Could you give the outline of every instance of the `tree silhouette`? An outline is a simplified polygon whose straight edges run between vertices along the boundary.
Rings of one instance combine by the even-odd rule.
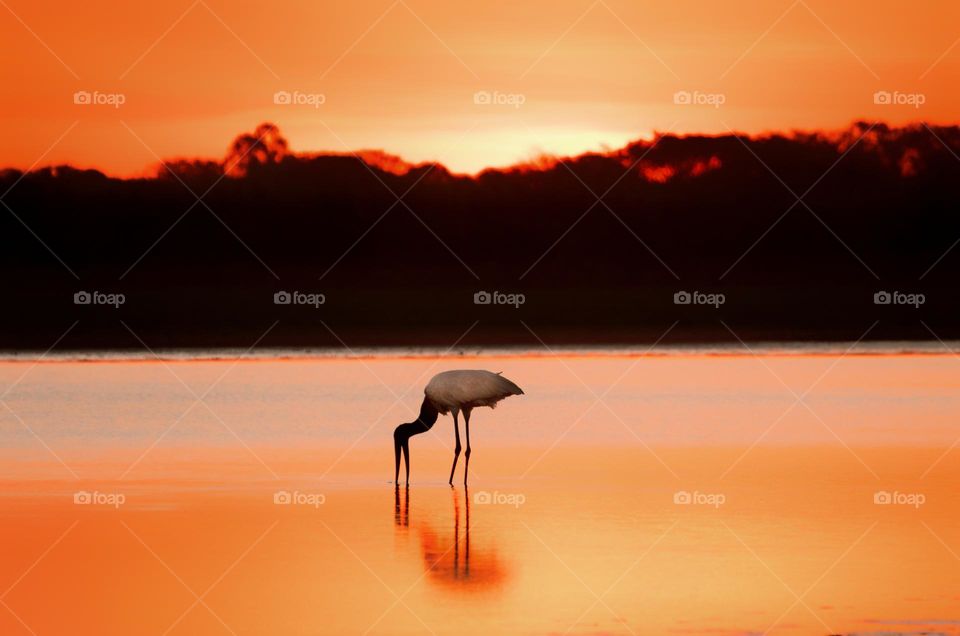
[[[288,153],[288,142],[281,134],[278,127],[271,123],[261,123],[253,133],[240,134],[233,142],[223,163],[225,173],[234,177],[242,177],[262,166],[279,163]]]

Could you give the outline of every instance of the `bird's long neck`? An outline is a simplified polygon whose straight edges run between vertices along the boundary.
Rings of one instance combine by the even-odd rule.
[[[410,424],[414,428],[412,434],[418,434],[426,431],[432,428],[438,418],[439,414],[436,408],[431,404],[429,400],[425,397],[422,403],[418,419]]]
[[[418,418],[413,422],[399,425],[394,432],[395,460],[395,479],[399,484],[399,472],[401,451],[405,460],[407,475],[407,481],[409,485],[409,437],[426,432],[434,425],[438,418],[439,412],[425,396],[422,404]]]

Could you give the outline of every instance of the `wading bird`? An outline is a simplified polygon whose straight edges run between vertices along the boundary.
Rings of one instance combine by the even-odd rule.
[[[461,448],[458,418],[460,411],[464,413],[466,438],[464,481],[466,486],[471,451],[469,427],[471,410],[477,407],[488,406],[492,408],[501,400],[512,395],[523,395],[523,391],[515,384],[497,373],[481,370],[454,370],[440,373],[433,377],[424,390],[424,398],[416,421],[399,425],[394,431],[395,453],[395,482],[399,484],[400,457],[402,450],[406,472],[406,481],[409,485],[410,464],[409,453],[409,438],[432,428],[440,414],[453,413],[455,433],[454,457],[449,482],[451,486]]]

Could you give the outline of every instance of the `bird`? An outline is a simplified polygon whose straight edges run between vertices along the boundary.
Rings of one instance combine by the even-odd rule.
[[[469,462],[471,452],[469,426],[471,413],[474,408],[487,406],[493,408],[502,400],[513,395],[524,395],[523,390],[513,382],[502,376],[500,372],[496,373],[484,370],[452,370],[439,373],[432,378],[424,389],[424,397],[418,417],[414,422],[401,424],[394,430],[395,460],[395,483],[399,485],[400,458],[402,452],[405,466],[406,482],[409,486],[410,465],[409,452],[409,438],[431,429],[441,414],[453,413],[455,440],[454,458],[449,480],[451,487],[461,449],[458,416],[462,410],[465,421],[466,445],[465,454],[464,485],[467,485]]]

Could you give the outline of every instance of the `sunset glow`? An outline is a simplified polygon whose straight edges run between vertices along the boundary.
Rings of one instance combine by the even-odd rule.
[[[139,5],[109,0],[78,4],[10,1],[0,8],[5,64],[0,74],[3,111],[9,126],[1,163],[15,168],[66,163],[124,176],[153,172],[158,157],[221,157],[233,136],[265,120],[277,123],[296,151],[384,150],[414,162],[438,160],[454,171],[468,172],[525,161],[544,153],[570,154],[612,147],[662,131],[712,133],[844,128],[854,120],[953,123],[958,96],[960,4],[938,1],[872,3],[867,11],[855,3],[734,1],[726,3],[679,2],[639,4],[620,0],[474,3],[468,7],[432,0],[363,1],[348,4],[292,2],[271,5],[204,0]],[[123,105],[77,105],[72,98],[76,91],[123,95]],[[676,107],[674,95],[677,91],[723,96],[723,103]],[[875,104],[875,91],[923,96],[923,104]],[[274,104],[277,91],[300,92],[303,104]],[[475,103],[476,92],[491,94],[491,103]]]

